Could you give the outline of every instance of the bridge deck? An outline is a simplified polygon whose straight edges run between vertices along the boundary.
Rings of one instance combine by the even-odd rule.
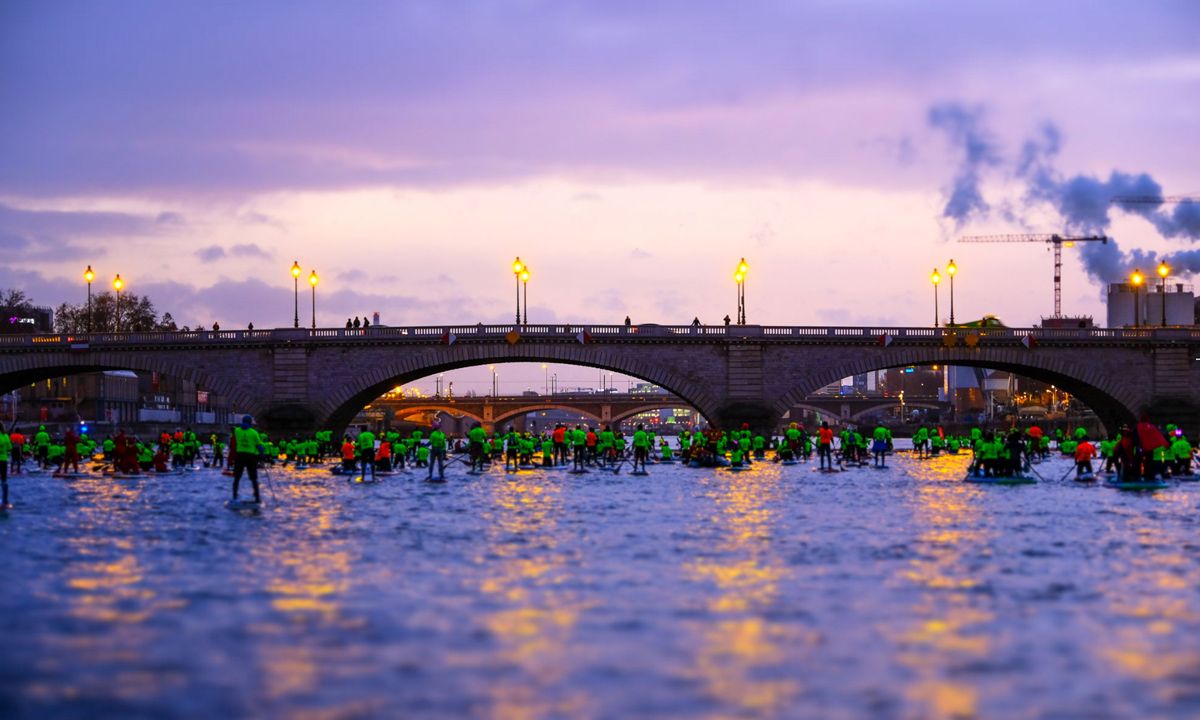
[[[241,345],[320,344],[441,344],[453,340],[459,343],[506,341],[515,329],[521,342],[578,342],[579,334],[586,333],[586,343],[669,342],[690,342],[705,343],[745,340],[773,343],[852,344],[882,343],[931,346],[942,345],[951,334],[961,342],[971,335],[988,344],[1018,344],[1029,338],[1042,345],[1076,345],[1083,343],[1102,345],[1163,345],[1200,343],[1200,328],[1095,328],[1073,329],[1043,328],[1009,328],[955,329],[922,327],[768,326],[676,326],[672,325],[626,325],[470,325],[378,327],[363,329],[279,329],[202,331],[0,335],[0,351],[61,350],[67,349],[83,351],[95,347],[166,346],[217,347]]]

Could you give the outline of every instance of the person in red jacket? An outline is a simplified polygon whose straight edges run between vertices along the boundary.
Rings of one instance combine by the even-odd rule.
[[[1163,456],[1166,449],[1169,445],[1162,433],[1155,425],[1150,422],[1147,413],[1142,413],[1137,424],[1134,436],[1134,440],[1140,452],[1141,468],[1142,475],[1145,479],[1150,480],[1163,473]]]
[[[1076,477],[1078,478],[1085,475],[1092,476],[1094,472],[1092,465],[1092,460],[1096,454],[1096,449],[1085,436],[1080,439],[1075,451],[1074,456],[1076,467]]]

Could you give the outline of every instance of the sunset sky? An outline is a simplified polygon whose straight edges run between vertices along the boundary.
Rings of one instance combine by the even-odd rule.
[[[532,321],[716,323],[735,310],[734,265],[746,256],[748,320],[758,324],[932,324],[931,269],[957,261],[956,316],[996,313],[1010,325],[1031,325],[1052,310],[1051,258],[1044,245],[958,245],[962,235],[1016,232],[1106,232],[1118,245],[1067,250],[1063,310],[1104,318],[1103,284],[1166,252],[1177,267],[1200,270],[1200,213],[1194,205],[1109,209],[1111,195],[1200,193],[1200,5],[1193,2],[351,2],[47,2],[16,0],[0,4],[0,286],[22,288],[43,305],[83,301],[86,264],[106,279],[117,273],[183,324],[291,326],[291,261],[319,272],[318,323],[329,327],[377,310],[387,325],[511,320],[514,308],[513,256],[530,264],[529,316]]]

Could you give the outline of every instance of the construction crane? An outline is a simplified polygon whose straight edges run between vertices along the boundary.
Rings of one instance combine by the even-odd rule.
[[[959,239],[959,242],[970,243],[1018,243],[1043,242],[1052,246],[1054,260],[1054,318],[1061,318],[1061,294],[1062,246],[1071,247],[1078,242],[1096,242],[1107,243],[1109,239],[1105,236],[1062,236],[1055,234],[1011,234],[1007,235],[967,236]]]
[[[1109,202],[1113,204],[1153,204],[1157,205],[1166,204],[1177,204],[1196,203],[1200,202],[1200,195],[1156,196],[1121,196],[1113,197]]]

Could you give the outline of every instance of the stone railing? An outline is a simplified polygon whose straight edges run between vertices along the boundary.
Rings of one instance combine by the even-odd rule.
[[[998,341],[1019,342],[1028,337],[1047,344],[1091,342],[1099,344],[1128,344],[1167,345],[1200,343],[1200,328],[1183,327],[1103,328],[975,328],[798,326],[720,325],[588,325],[566,324],[517,326],[513,325],[477,324],[465,325],[311,329],[290,328],[251,330],[0,335],[0,352],[32,349],[79,350],[107,347],[187,346],[214,347],[250,344],[275,345],[286,344],[399,343],[434,344],[448,341],[452,337],[456,342],[503,341],[515,330],[524,341],[553,340],[574,340],[586,332],[586,342],[604,343],[654,340],[712,342],[749,339],[770,342],[848,343],[882,342],[884,338],[907,345],[941,345],[951,333],[962,339],[972,335],[990,344]]]

